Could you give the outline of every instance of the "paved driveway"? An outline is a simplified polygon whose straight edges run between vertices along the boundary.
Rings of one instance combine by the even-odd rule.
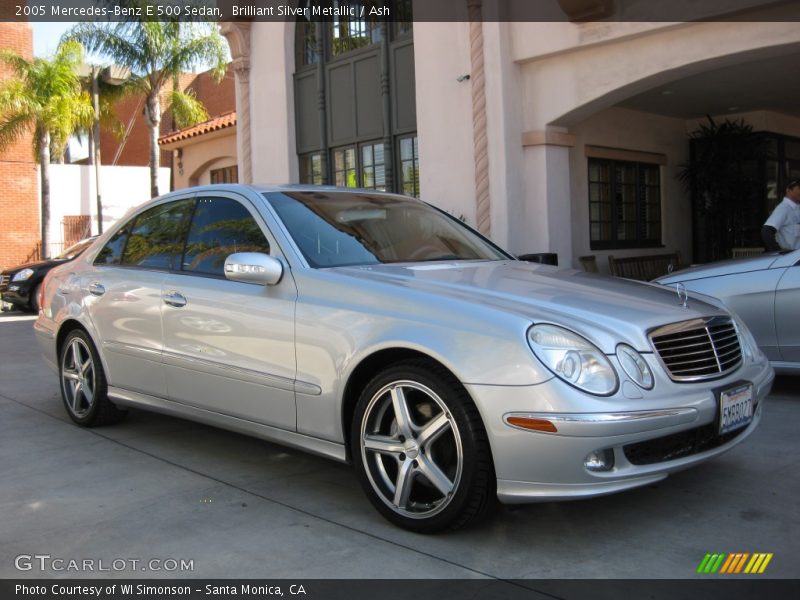
[[[800,451],[800,378],[779,378],[759,430],[742,446],[708,464],[675,475],[655,485],[605,498],[500,509],[488,522],[464,531],[438,536],[415,535],[389,526],[368,503],[349,467],[250,438],[172,418],[134,410],[123,424],[89,431],[72,425],[62,408],[56,378],[40,358],[32,332],[32,318],[6,312],[0,320],[0,577],[92,576],[92,572],[54,571],[50,559],[94,560],[94,566],[127,566],[101,575],[279,578],[481,578],[563,578],[691,578],[706,552],[773,552],[767,574],[773,577],[795,577],[800,559],[800,511]],[[30,571],[18,571],[14,565],[16,556],[50,555],[44,574],[35,560]],[[168,560],[193,561],[193,571],[140,571],[150,559],[162,560],[154,568],[174,567]]]

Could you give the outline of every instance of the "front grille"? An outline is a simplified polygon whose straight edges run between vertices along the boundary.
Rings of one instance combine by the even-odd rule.
[[[6,289],[8,285],[10,279],[10,275],[6,274],[2,274],[1,276],[0,274],[0,291],[2,291]]]
[[[623,448],[625,456],[630,463],[637,466],[653,464],[674,460],[716,448],[732,440],[745,431],[747,426],[721,435],[717,435],[717,422],[708,425],[651,440],[625,445]]]
[[[714,317],[707,319],[698,319],[661,327],[650,333],[650,338],[656,351],[672,379],[679,382],[695,381],[720,377],[736,369],[742,361],[742,353],[736,328],[730,317]]]

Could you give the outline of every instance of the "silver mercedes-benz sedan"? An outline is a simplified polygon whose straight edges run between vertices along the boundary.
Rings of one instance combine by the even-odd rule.
[[[147,202],[118,223],[77,260],[53,270],[45,280],[36,332],[46,357],[58,373],[65,409],[78,425],[93,426],[119,421],[127,407],[143,408],[208,423],[352,463],[371,502],[390,522],[423,533],[458,527],[483,514],[496,498],[507,503],[584,498],[646,485],[726,451],[746,438],[756,428],[775,375],[745,325],[712,298],[686,300],[667,288],[519,261],[456,219],[416,199],[369,191],[297,186],[271,187],[228,185],[182,190]]]
[[[689,291],[716,297],[743,320],[750,330],[758,345],[778,372],[800,374],[800,320],[797,315],[800,304],[800,249],[784,253],[766,253],[758,256],[717,262],[682,270],[657,279],[656,283],[674,288],[679,284]]]

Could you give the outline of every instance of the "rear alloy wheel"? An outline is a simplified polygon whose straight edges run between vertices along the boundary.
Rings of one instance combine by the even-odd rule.
[[[405,528],[419,532],[432,532],[459,527],[484,513],[494,496],[495,484],[490,451],[484,428],[474,405],[464,389],[454,377],[436,364],[425,361],[410,361],[394,366],[376,377],[364,390],[354,414],[352,452],[363,487],[378,510],[389,520]]]
[[[62,397],[66,409],[71,419],[76,423],[83,426],[95,426],[117,422],[125,416],[126,412],[119,409],[108,399],[106,378],[103,369],[92,342],[83,330],[73,330],[67,337],[61,349],[59,369]]]

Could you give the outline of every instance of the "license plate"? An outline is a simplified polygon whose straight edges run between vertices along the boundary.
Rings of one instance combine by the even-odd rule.
[[[748,383],[720,392],[720,408],[719,431],[720,435],[727,433],[746,426],[752,421],[753,413],[753,385]]]

